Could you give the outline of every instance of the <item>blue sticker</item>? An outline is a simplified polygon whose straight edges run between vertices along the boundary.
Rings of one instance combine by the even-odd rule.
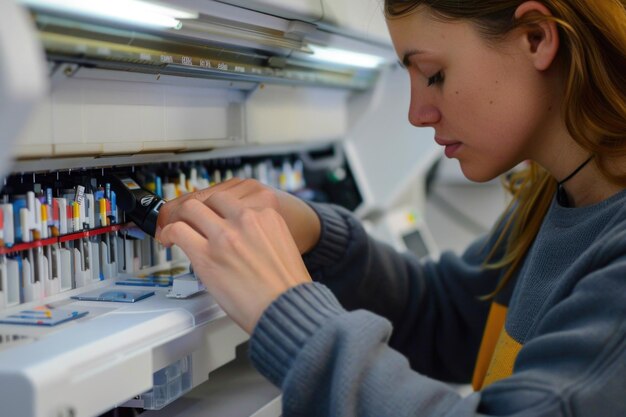
[[[73,299],[84,301],[95,301],[116,302],[133,303],[151,296],[155,294],[154,291],[126,290],[111,289],[107,290],[98,290],[70,297]]]
[[[26,310],[4,317],[0,317],[0,323],[7,324],[25,325],[46,326],[53,326],[83,317],[90,312],[87,310],[75,310],[53,309],[45,309],[41,310]]]

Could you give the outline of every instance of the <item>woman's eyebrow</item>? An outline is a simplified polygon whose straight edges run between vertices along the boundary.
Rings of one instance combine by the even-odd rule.
[[[410,59],[412,56],[424,53],[426,51],[420,50],[410,50],[405,53],[402,58],[401,62],[404,67],[410,67],[411,63],[410,64]]]

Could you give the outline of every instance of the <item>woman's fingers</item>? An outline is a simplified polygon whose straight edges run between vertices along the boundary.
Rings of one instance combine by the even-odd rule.
[[[213,234],[217,233],[220,229],[224,227],[223,223],[224,221],[221,217],[199,200],[193,199],[188,199],[177,208],[174,222],[169,224],[184,223],[190,226],[207,239]],[[165,228],[158,237],[163,244],[167,244],[162,235]]]
[[[178,210],[186,201],[193,200],[198,200],[203,202],[205,200],[213,193],[227,190],[236,186],[244,180],[239,178],[233,178],[229,180],[211,187],[188,194],[182,196],[168,202],[160,209],[158,220],[158,225],[161,229],[167,224],[179,221],[178,215]]]
[[[241,183],[245,181],[245,179],[235,177],[228,180],[218,184],[213,185],[207,188],[200,190],[194,192],[180,197],[173,201],[179,200],[184,201],[188,199],[195,199],[203,201],[209,196],[213,193],[217,191],[223,191],[234,188]]]
[[[204,256],[207,254],[209,248],[207,239],[185,222],[176,222],[167,225],[161,232],[162,243],[167,246],[176,245],[180,247],[185,252],[192,262],[199,257]]]
[[[192,200],[197,200],[203,202],[211,198],[214,194],[221,193],[227,193],[235,198],[243,200],[248,207],[261,208],[271,203],[275,209],[278,204],[272,198],[274,191],[255,180],[234,178],[227,181],[203,190],[182,196],[165,204],[160,211],[158,220],[158,224],[161,228],[170,223],[181,221],[179,209],[186,202]]]
[[[182,217],[185,212],[181,209],[186,202],[194,200],[201,201],[211,208],[222,218],[230,217],[243,208],[248,208],[260,211],[267,208],[271,208],[277,211],[286,222],[289,230],[301,254],[308,252],[317,244],[321,231],[321,225],[318,217],[314,210],[306,203],[290,194],[270,188],[253,179],[241,179],[235,178],[209,188],[189,194],[167,203],[161,210],[158,220],[158,224],[161,228],[170,223],[188,219]],[[157,228],[157,239],[159,239],[160,229]]]
[[[241,215],[242,211],[246,206],[239,200],[229,192],[216,192],[204,201],[204,205],[209,209],[213,211],[224,219],[235,220]]]

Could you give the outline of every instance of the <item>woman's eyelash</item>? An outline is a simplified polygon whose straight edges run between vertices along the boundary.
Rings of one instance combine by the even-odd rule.
[[[444,79],[443,74],[440,70],[439,72],[438,72],[434,75],[428,78],[427,85],[430,86],[434,85],[435,84],[439,84],[444,81],[442,80]]]

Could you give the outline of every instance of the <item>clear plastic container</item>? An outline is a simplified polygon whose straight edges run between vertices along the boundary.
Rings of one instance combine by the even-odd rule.
[[[143,400],[143,408],[150,410],[158,410],[164,407],[183,395],[191,389],[192,379],[191,354],[160,370],[153,374],[153,389],[140,396],[140,400]]]

